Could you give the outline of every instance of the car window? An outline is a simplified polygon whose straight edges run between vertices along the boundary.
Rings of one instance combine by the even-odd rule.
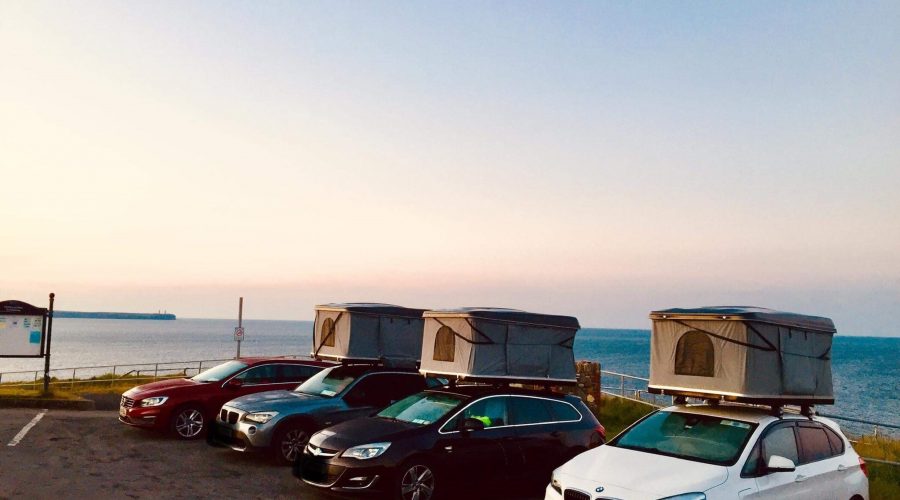
[[[364,373],[368,368],[364,366],[352,365],[346,366],[337,366],[320,371],[297,387],[295,391],[300,393],[330,398],[334,397],[343,391],[355,380]]]
[[[384,393],[386,401],[383,406],[392,404],[412,394],[418,393],[426,389],[426,383],[425,379],[422,375],[414,374],[403,375],[401,374],[394,374],[390,375],[386,375],[380,388]]]
[[[427,425],[440,419],[459,406],[467,398],[454,394],[427,392],[421,392],[405,398],[389,406],[380,412],[378,416],[383,418],[399,420],[419,425]]]
[[[825,429],[817,424],[811,423],[801,423],[797,428],[797,434],[800,444],[801,455],[799,464],[803,464],[825,459],[832,457],[832,450]]]
[[[537,424],[550,422],[554,420],[546,400],[540,398],[518,397],[513,397],[509,399],[510,407],[510,424],[515,425]]]
[[[760,451],[761,445],[758,441],[751,451],[745,464],[741,472],[741,477],[754,477],[758,475],[760,470],[759,465]]]
[[[642,420],[613,440],[609,445],[619,447],[713,464],[730,465],[736,462],[755,428],[756,424],[715,416],[665,411],[658,411]]]
[[[228,362],[215,366],[200,373],[191,378],[191,380],[202,382],[215,382],[223,380],[227,378],[248,366],[247,364],[237,361],[228,361]]]
[[[771,457],[777,455],[788,459],[797,464],[799,459],[793,425],[781,425],[771,429],[763,439],[763,457],[764,463],[768,464]]]
[[[251,368],[238,375],[234,378],[242,381],[246,385],[273,383],[277,380],[277,369],[275,364],[267,364]]]
[[[507,402],[509,398],[502,396],[492,396],[477,401],[469,406],[462,412],[456,416],[443,427],[444,430],[453,430],[458,429],[460,420],[471,418],[481,421],[486,428],[491,428],[505,426],[509,423]]]
[[[548,401],[550,409],[554,416],[554,420],[566,422],[567,421],[579,421],[583,416],[570,404],[559,401]]]
[[[350,389],[344,400],[352,404],[380,407],[385,407],[413,393],[419,392],[425,389],[425,380],[423,376],[416,374],[403,374],[375,373],[365,377]]]
[[[845,451],[843,439],[837,435],[838,434],[831,429],[825,426],[826,433],[834,455],[842,455]]]
[[[322,370],[322,367],[294,364],[284,364],[279,366],[281,370],[280,374],[279,381],[284,382],[301,382],[309,378]]]

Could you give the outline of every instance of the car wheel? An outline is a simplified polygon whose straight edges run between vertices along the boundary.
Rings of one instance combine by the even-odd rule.
[[[396,498],[399,500],[431,500],[435,498],[435,486],[436,480],[433,467],[429,464],[421,460],[413,460],[402,465],[399,469],[395,486]]]
[[[194,439],[200,437],[204,429],[206,423],[201,409],[195,406],[185,406],[176,410],[171,420],[171,427],[175,436],[181,439]]]
[[[311,435],[307,428],[300,424],[287,424],[277,432],[273,445],[275,458],[280,463],[286,465],[292,465],[302,454],[304,449],[308,442]]]

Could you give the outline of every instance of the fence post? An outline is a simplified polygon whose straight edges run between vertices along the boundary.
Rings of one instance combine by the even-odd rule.
[[[76,372],[77,368],[73,368],[72,377],[70,387],[73,391],[75,384]]]
[[[621,390],[621,396],[624,397],[625,397],[625,379],[624,375],[620,375],[620,379],[621,387],[620,392]]]
[[[158,362],[155,366],[154,375],[154,381],[157,380],[158,376],[158,367],[159,363]]]
[[[34,380],[34,390],[38,389],[37,388],[37,381],[38,373],[39,372],[35,371]]]
[[[116,379],[116,375],[117,367],[116,365],[113,365],[112,376],[110,382],[110,387],[113,387]]]

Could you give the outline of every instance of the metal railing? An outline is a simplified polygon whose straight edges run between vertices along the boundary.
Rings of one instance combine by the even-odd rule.
[[[50,369],[50,387],[73,389],[80,385],[88,384],[95,385],[107,383],[111,386],[118,382],[151,381],[179,376],[184,377],[193,376],[207,369],[232,359],[211,359],[175,362],[123,364]],[[0,382],[4,388],[38,389],[43,385],[43,370],[0,372]],[[273,356],[271,357],[294,358],[299,356]]]

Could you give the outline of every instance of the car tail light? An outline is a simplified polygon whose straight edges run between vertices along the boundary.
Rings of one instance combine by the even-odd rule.
[[[868,474],[867,465],[863,458],[862,457],[858,457],[860,468],[866,477],[868,478]]]
[[[591,438],[591,447],[598,446],[606,442],[606,432],[604,427],[602,424],[598,424],[595,428],[595,434]]]

